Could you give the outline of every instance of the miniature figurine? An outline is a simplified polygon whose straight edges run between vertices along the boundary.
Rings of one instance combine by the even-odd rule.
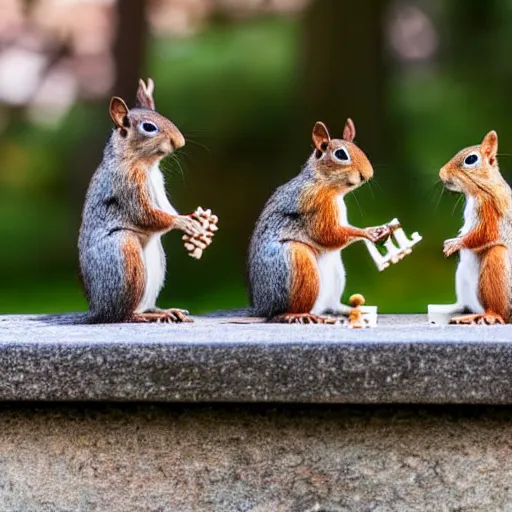
[[[179,229],[186,234],[186,248],[192,256],[199,257],[204,249],[211,243],[218,219],[208,210],[199,209],[191,215],[179,215],[168,200],[159,164],[162,159],[185,144],[185,138],[173,123],[155,111],[153,96],[154,84],[150,78],[147,83],[139,82],[136,108],[129,109],[121,98],[113,97],[110,104],[110,112],[115,128],[105,149],[103,159],[91,180],[84,207],[78,245],[81,276],[89,309],[89,320],[96,323],[119,322],[191,322],[187,312],[180,309],[159,310],[155,305],[165,277],[165,255],[161,242],[161,235],[173,229]]]
[[[361,328],[368,327],[369,323],[365,317],[363,312],[361,308],[365,303],[365,299],[363,295],[359,294],[354,294],[349,298],[349,302],[351,309],[349,314],[347,323],[349,328]]]
[[[453,157],[440,171],[440,177],[447,189],[466,195],[466,204],[464,212],[464,224],[456,238],[446,240],[444,244],[444,255],[448,257],[459,251],[460,259],[456,273],[456,287],[457,303],[451,306],[429,306],[429,318],[432,323],[442,323],[444,318],[452,324],[497,324],[510,323],[512,318],[511,301],[512,279],[511,275],[512,253],[512,191],[500,173],[497,160],[498,138],[495,131],[491,131],[484,138],[480,145],[466,148]]]
[[[423,239],[417,232],[413,233],[410,240],[406,236],[398,220],[396,218],[386,225],[391,231],[391,236],[383,243],[387,253],[383,256],[373,242],[368,240],[364,240],[368,250],[372,258],[376,264],[379,271],[383,271],[391,265],[396,263],[412,252],[412,247]]]
[[[248,276],[250,301],[256,315],[267,317],[270,321],[293,323],[336,323],[336,319],[325,314],[348,315],[352,309],[340,302],[345,285],[345,272],[340,255],[341,250],[353,242],[364,239],[377,242],[386,238],[392,233],[389,227],[356,228],[348,223],[344,196],[373,177],[373,169],[367,157],[353,142],[355,135],[355,126],[349,118],[345,126],[342,139],[331,139],[324,123],[316,122],[313,132],[314,151],[299,175],[277,189],[266,205],[256,225],[250,245],[248,263]]]

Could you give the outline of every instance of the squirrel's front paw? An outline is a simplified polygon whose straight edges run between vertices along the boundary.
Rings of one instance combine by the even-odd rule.
[[[368,234],[368,238],[371,242],[376,243],[386,239],[392,234],[392,230],[389,226],[385,225],[386,226],[380,226],[376,227],[366,228],[365,232]]]
[[[190,256],[196,259],[200,259],[204,250],[211,244],[214,235],[218,228],[217,224],[218,222],[218,217],[212,214],[211,209],[204,210],[199,206],[196,211],[190,216],[195,219],[201,224],[202,232],[199,234],[192,236],[185,234],[182,238],[185,243],[185,247],[189,253]]]
[[[201,235],[204,231],[202,226],[200,222],[191,215],[180,215],[176,217],[175,224],[175,228],[181,230],[187,235],[191,237]]]
[[[462,249],[462,242],[460,238],[452,238],[454,239],[449,239],[444,242],[444,246],[443,250],[444,256],[448,258],[450,256],[459,251]]]

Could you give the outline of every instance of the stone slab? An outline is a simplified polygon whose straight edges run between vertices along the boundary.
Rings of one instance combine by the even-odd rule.
[[[371,404],[412,403],[437,404],[512,404],[512,326],[430,326],[425,315],[380,315],[380,324],[376,329],[350,330],[340,326],[275,325],[244,317],[244,311],[199,318],[194,324],[172,325],[88,325],[83,323],[83,315],[41,316],[0,316],[0,401],[126,401],[187,402],[260,402]]]
[[[5,512],[445,512],[510,512],[512,508],[512,412],[503,408],[366,407],[216,406],[182,406],[178,404],[138,405],[133,404],[17,405],[0,405],[0,511]]]

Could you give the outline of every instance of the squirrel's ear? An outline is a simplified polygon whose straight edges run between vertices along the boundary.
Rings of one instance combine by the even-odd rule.
[[[480,147],[482,155],[486,156],[488,159],[490,164],[493,165],[495,164],[498,148],[498,137],[496,131],[492,130],[483,139]]]
[[[354,141],[356,135],[356,131],[355,126],[351,118],[347,118],[344,129],[343,134],[343,138],[345,141],[352,142]]]
[[[330,141],[330,136],[326,126],[321,122],[317,122],[314,127],[312,135],[312,138],[315,146],[318,151],[324,152],[327,148]]]
[[[129,127],[128,113],[129,111],[127,106],[125,102],[121,98],[117,97],[113,97],[111,100],[109,109],[111,118],[116,126],[122,129]]]
[[[153,97],[154,87],[154,83],[152,79],[148,77],[147,84],[141,79],[139,81],[139,86],[137,91],[136,102],[136,106],[139,107],[148,109],[155,110],[155,103]]]

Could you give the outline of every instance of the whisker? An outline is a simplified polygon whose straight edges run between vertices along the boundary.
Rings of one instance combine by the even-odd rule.
[[[457,200],[453,208],[452,213],[452,217],[455,213],[456,208],[463,197],[461,193],[457,199]]]
[[[439,207],[440,202],[442,197],[445,190],[444,187],[442,187],[438,196],[434,210],[434,212],[436,212],[438,207]]]
[[[206,145],[192,139],[187,139],[187,143],[191,143],[196,145],[202,148],[211,154],[211,149],[207,146]]]
[[[375,196],[371,181],[368,181],[368,188],[372,197],[372,200],[375,201]]]
[[[162,166],[161,166],[166,175],[172,176],[179,175],[183,184],[185,184],[185,179],[182,164],[177,155],[173,153],[170,155],[172,159],[167,159],[163,161]]]
[[[354,199],[358,207],[361,217],[364,217],[364,215],[360,204],[357,198],[357,196],[356,194],[352,194],[352,196]]]
[[[196,161],[192,155],[192,154],[185,151],[181,151],[181,154],[185,155],[188,158],[192,161],[192,163],[196,164]]]
[[[376,178],[372,178],[371,183],[373,183],[378,187],[380,191],[384,191],[384,189],[380,183]]]

